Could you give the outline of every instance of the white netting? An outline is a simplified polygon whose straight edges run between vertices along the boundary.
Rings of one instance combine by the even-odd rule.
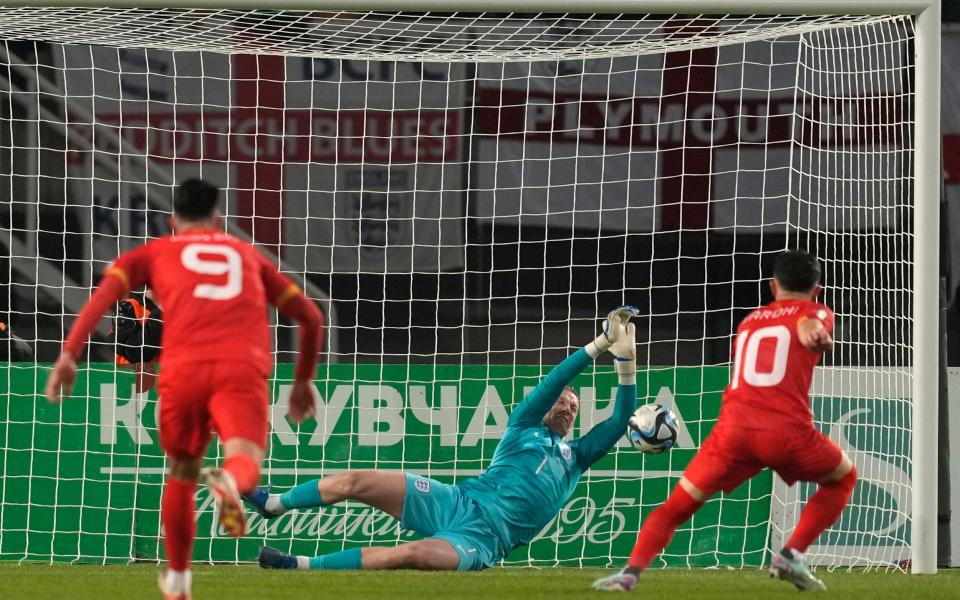
[[[0,18],[0,38],[189,51],[204,51],[346,58],[356,60],[481,61],[567,59],[659,53],[677,49],[715,46],[719,35],[728,43],[739,43],[879,20],[876,16],[825,15],[819,16],[793,15],[633,15],[549,14],[539,15],[467,13],[436,14],[360,12],[241,11],[208,9],[23,8],[5,9]]]
[[[321,423],[295,430],[281,417],[291,366],[278,367],[266,481],[280,487],[347,468],[402,469],[450,481],[479,473],[489,461],[511,408],[541,372],[593,337],[598,317],[624,301],[639,305],[640,398],[673,404],[682,418],[680,447],[656,459],[621,448],[599,463],[558,517],[527,550],[512,554],[510,564],[619,565],[632,547],[640,518],[660,503],[714,422],[727,376],[732,330],[748,310],[768,300],[769,258],[789,245],[814,249],[825,264],[826,301],[838,312],[838,348],[816,378],[814,405],[821,425],[855,456],[863,478],[852,508],[810,554],[816,562],[888,564],[906,557],[909,520],[910,319],[912,130],[912,25],[902,17],[411,14],[78,9],[0,9],[0,39],[14,40],[0,46],[0,87],[6,91],[0,129],[4,235],[10,252],[4,323],[32,346],[35,355],[4,370],[7,397],[0,437],[0,558],[103,561],[157,559],[162,460],[156,439],[153,398],[134,398],[130,373],[114,365],[105,322],[90,350],[91,367],[61,413],[33,401],[68,326],[104,265],[118,253],[163,233],[173,185],[188,176],[202,176],[224,187],[229,230],[256,240],[323,305],[330,322],[327,361],[318,380]],[[677,536],[660,563],[675,566],[759,566],[791,526],[807,488],[785,490],[766,472],[732,494],[713,500]],[[219,561],[251,560],[262,541],[310,555],[358,543],[406,540],[389,518],[355,505],[254,522],[249,540],[229,541],[211,527],[209,498],[202,493],[197,557]],[[583,401],[576,436],[609,414],[615,378],[602,360],[575,383]],[[282,321],[274,330],[278,362],[291,361],[294,328]]]
[[[824,301],[839,308],[837,319],[842,344],[826,360],[815,381],[813,393],[821,426],[840,442],[859,469],[861,482],[847,512],[812,552],[815,560],[822,563],[897,564],[910,558],[908,542],[911,499],[910,416],[912,341],[910,322],[912,247],[912,178],[903,176],[912,172],[914,124],[912,112],[912,30],[909,24],[888,23],[874,28],[842,29],[803,36],[798,59],[794,144],[791,160],[788,239],[823,257],[825,286]],[[803,499],[814,492],[812,485],[790,490],[777,486],[773,505],[772,536],[777,541],[799,515]],[[821,398],[844,398],[839,402],[824,402]]]

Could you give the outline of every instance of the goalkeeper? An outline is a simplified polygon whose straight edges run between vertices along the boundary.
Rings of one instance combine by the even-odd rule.
[[[269,494],[262,487],[246,498],[267,519],[294,509],[322,507],[346,500],[358,501],[383,511],[400,520],[402,528],[421,534],[425,539],[389,547],[356,547],[317,557],[293,556],[266,546],[260,549],[259,563],[263,568],[475,570],[489,568],[517,547],[529,543],[566,503],[582,474],[614,447],[624,432],[636,402],[635,326],[628,321],[639,312],[627,305],[609,313],[602,334],[556,366],[514,410],[488,469],[481,476],[453,485],[399,471],[354,470],[301,484],[282,494]],[[580,438],[565,442],[579,409],[579,398],[567,384],[604,351],[612,352],[619,377],[614,414]]]

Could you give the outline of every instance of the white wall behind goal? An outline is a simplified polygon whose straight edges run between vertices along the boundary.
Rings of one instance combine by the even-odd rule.
[[[900,71],[906,59],[899,53],[866,53],[839,42],[840,33],[818,32],[801,41],[795,37],[655,55],[574,61],[489,63],[477,66],[477,215],[503,224],[532,223],[563,227],[643,232],[678,228],[664,216],[663,205],[709,202],[709,216],[702,224],[684,214],[684,228],[783,230],[790,223],[817,221],[821,227],[833,230],[885,228],[896,222],[897,211],[876,206],[877,191],[863,173],[894,173],[903,168],[895,151],[868,153],[853,160],[856,147],[896,147],[902,143],[901,119],[888,100],[903,92],[896,77],[837,77],[837,73]],[[831,185],[845,179],[844,190]],[[833,65],[830,74],[821,70],[825,64]]]

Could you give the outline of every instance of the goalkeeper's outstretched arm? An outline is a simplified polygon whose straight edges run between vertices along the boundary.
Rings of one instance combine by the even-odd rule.
[[[598,356],[612,347],[619,336],[625,332],[625,326],[631,317],[637,315],[639,311],[633,306],[624,306],[611,311],[603,325],[603,330],[597,338],[575,352],[551,370],[548,374],[524,399],[513,411],[508,422],[508,427],[527,426],[537,426],[557,400],[564,387]]]
[[[636,364],[635,359],[623,360],[617,359],[615,363],[618,372],[619,380],[616,396],[616,402],[613,413],[609,418],[598,424],[585,435],[577,440],[576,446],[577,461],[583,470],[587,469],[611,450],[626,430],[630,417],[636,408],[636,387],[635,378]],[[632,333],[633,327],[631,323],[630,328]]]
[[[617,338],[610,348],[618,375],[619,382],[613,414],[575,442],[575,448],[578,463],[584,471],[611,450],[625,431],[628,421],[636,406],[636,352],[635,325],[631,323],[620,324]]]

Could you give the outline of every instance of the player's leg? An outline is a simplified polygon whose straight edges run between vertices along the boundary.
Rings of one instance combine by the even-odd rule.
[[[841,462],[833,471],[818,481],[818,490],[807,502],[802,512],[798,523],[786,545],[786,548],[802,553],[829,527],[839,518],[849,501],[857,479],[857,470],[846,454],[842,453]]]
[[[403,520],[404,509],[408,478],[406,473],[397,471],[355,470],[338,474],[301,484],[282,494],[267,494],[262,488],[254,495],[243,496],[249,501],[255,504],[259,512],[268,518],[282,514],[291,509],[322,507],[346,500],[356,500],[385,512],[399,520]],[[390,548],[352,548],[329,554],[311,557],[291,555],[266,546],[261,548],[258,559],[259,565],[264,568],[305,569],[333,569],[390,568],[385,566],[366,567],[361,552],[370,552],[372,564],[378,565],[404,555],[407,550],[400,550],[384,559],[378,554],[394,549]],[[406,528],[430,535],[434,529],[425,529],[415,524],[407,524]]]
[[[643,523],[626,568],[622,572],[597,580],[593,585],[593,589],[601,591],[628,591],[635,586],[642,572],[658,554],[666,548],[678,527],[690,519],[710,496],[700,489],[684,476],[665,503],[653,511]]]
[[[238,537],[244,535],[246,528],[246,517],[241,496],[241,490],[251,491],[256,489],[260,474],[260,468],[263,458],[263,448],[256,442],[241,437],[231,437],[223,442],[224,458],[223,468],[211,468],[206,473],[206,484],[215,498],[219,521],[229,536]]]
[[[436,538],[428,538],[391,547],[374,546],[361,548],[357,547],[325,555],[311,557],[290,555],[268,547],[261,548],[259,559],[260,566],[266,568],[321,570],[377,570],[400,569],[437,570],[456,570],[461,562],[457,552],[448,541]]]
[[[170,458],[169,471],[161,502],[161,514],[164,526],[164,543],[168,560],[167,570],[161,577],[159,585],[168,600],[184,600],[190,598],[191,582],[190,560],[192,553],[196,527],[194,516],[196,483],[200,472],[201,458]]]
[[[772,558],[770,573],[774,576],[794,584],[800,591],[825,590],[826,586],[811,573],[804,560],[804,554],[812,543],[839,518],[850,499],[857,477],[857,470],[849,458],[831,439],[812,429],[796,438],[790,445],[795,451],[794,459],[786,464],[774,468],[787,483],[792,485],[796,480],[815,481],[819,484],[817,492],[807,501],[794,532],[781,551]]]
[[[387,547],[369,547],[363,549],[363,569],[407,569],[430,570],[456,570],[460,562],[458,553],[448,541],[435,538],[430,538],[403,544],[391,548]]]
[[[259,564],[266,568],[339,569],[375,569],[408,568],[440,570],[484,568],[493,562],[491,545],[478,543],[475,539],[493,536],[487,529],[477,533],[476,515],[471,504],[457,486],[403,472],[373,471],[351,471],[321,480],[316,488],[324,500],[337,501],[345,499],[355,499],[378,508],[400,520],[402,528],[418,533],[428,539],[392,547],[354,548],[316,557],[292,556],[267,547],[260,549]]]
[[[186,600],[190,598],[191,580],[190,564],[195,534],[195,492],[202,459],[210,438],[210,428],[205,402],[204,374],[198,377],[187,377],[175,367],[162,370],[159,382],[160,403],[159,414],[159,437],[161,446],[169,458],[169,470],[161,502],[161,515],[164,527],[164,543],[168,559],[167,569],[159,582],[161,590],[169,600]]]
[[[649,565],[652,561],[670,542],[677,528],[691,518],[694,514],[712,494],[702,490],[685,476],[681,478],[678,484],[666,502],[652,512],[643,524],[636,543],[628,562],[628,569],[637,575]]]
[[[219,521],[229,535],[239,537],[245,533],[246,523],[241,494],[253,492],[258,485],[268,430],[266,377],[255,366],[244,363],[218,362],[214,368],[213,391],[209,404],[212,423],[219,434],[223,445],[224,459],[222,468],[209,469],[206,476],[206,482],[215,499]]]
[[[761,467],[746,453],[738,453],[735,448],[731,448],[729,436],[724,436],[721,429],[717,428],[704,442],[702,448],[692,460],[680,481],[666,502],[651,513],[644,522],[626,568],[622,572],[600,579],[593,584],[594,589],[602,591],[628,591],[635,586],[641,573],[670,542],[677,528],[691,518],[696,511],[718,490],[730,491],[757,473]]]
[[[272,518],[294,509],[322,507],[346,500],[355,500],[376,508],[398,519],[402,516],[408,478],[404,472],[375,470],[353,470],[319,479],[313,480],[300,484],[281,494],[269,494],[263,487],[244,497],[265,517]]]

